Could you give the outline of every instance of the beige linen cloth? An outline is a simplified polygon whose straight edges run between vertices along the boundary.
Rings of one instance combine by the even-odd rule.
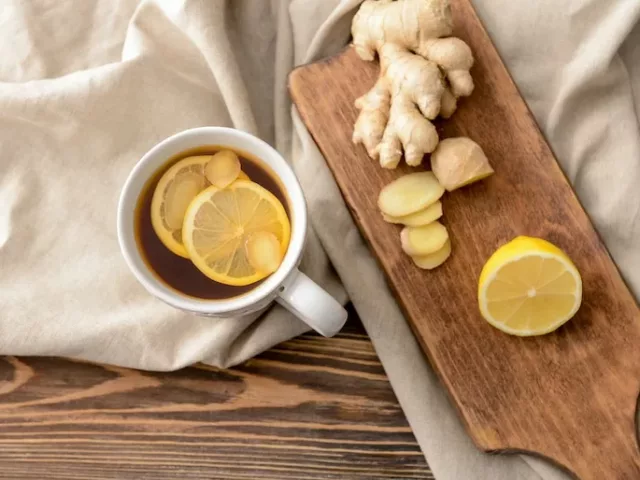
[[[294,165],[308,197],[314,227],[302,268],[343,302],[349,296],[361,316],[417,438],[438,480],[558,479],[567,477],[542,461],[523,456],[487,456],[474,448],[416,343],[346,209],[327,166],[292,108],[286,90],[286,77],[292,66],[331,55],[347,43],[355,0],[1,0],[0,25],[0,353],[19,355],[61,355],[152,370],[171,370],[199,361],[225,366],[239,363],[276,343],[306,331],[306,327],[279,307],[261,318],[214,320],[181,313],[150,297],[129,272],[118,250],[115,225],[116,203],[125,178],[140,156],[161,139],[187,128],[205,125],[232,126],[254,133],[276,146]],[[543,0],[524,2],[509,0],[475,0],[475,6],[564,169],[636,296],[640,293],[640,137],[637,113],[640,106],[640,5],[638,0]]]

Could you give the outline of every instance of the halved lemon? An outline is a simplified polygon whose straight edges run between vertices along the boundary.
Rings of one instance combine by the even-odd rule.
[[[270,192],[256,183],[245,180],[238,180],[224,189],[212,186],[198,194],[188,207],[183,224],[183,243],[192,261],[200,271],[213,280],[227,285],[242,286],[254,283],[268,276],[268,272],[256,270],[247,257],[246,244],[251,235],[261,232],[275,234],[284,255],[288,246],[290,237],[290,223],[282,203]]]
[[[498,249],[485,264],[480,276],[478,290],[479,305],[482,316],[493,326],[507,333],[520,336],[542,335],[554,331],[574,316],[580,307],[582,298],[582,282],[580,274],[571,260],[561,249],[542,239],[520,236]]]
[[[182,242],[182,227],[185,213],[190,202],[203,190],[212,184],[205,177],[205,168],[213,155],[190,156],[179,161],[167,170],[162,176],[155,189],[151,205],[151,219],[154,230],[164,245],[174,253],[188,259],[188,254]],[[241,171],[237,179],[250,179],[245,173]]]

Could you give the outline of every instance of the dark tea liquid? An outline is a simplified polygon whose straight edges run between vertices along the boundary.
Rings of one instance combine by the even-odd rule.
[[[156,186],[164,173],[179,160],[191,156],[213,154],[228,147],[209,146],[188,150],[173,157],[158,171],[145,187],[138,201],[136,209],[136,220],[135,231],[137,243],[142,257],[152,272],[167,285],[173,289],[185,295],[202,299],[215,300],[232,298],[247,292],[256,287],[260,282],[245,286],[231,286],[222,284],[210,279],[200,272],[190,260],[179,256],[170,251],[160,240],[156,234],[151,221],[151,203]],[[268,190],[278,198],[283,205],[290,218],[290,212],[286,196],[278,180],[261,165],[258,160],[249,157],[246,153],[232,149],[239,157],[242,169],[252,180]]]

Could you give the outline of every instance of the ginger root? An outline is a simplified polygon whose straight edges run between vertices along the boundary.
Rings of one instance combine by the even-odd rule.
[[[461,40],[452,36],[452,18],[448,0],[365,0],[353,20],[352,33],[355,50],[363,60],[371,61],[378,55],[381,67],[380,77],[371,90],[355,101],[360,113],[354,128],[353,141],[364,145],[370,157],[377,159],[384,168],[396,168],[403,154],[408,165],[415,166],[420,164],[425,154],[433,152],[438,144],[438,134],[431,121],[440,115],[447,119],[455,112],[458,97],[471,95],[473,83],[469,70],[474,63],[470,48]]]
[[[482,179],[495,173],[482,149],[478,144],[466,137],[447,138],[441,142],[431,156],[432,171],[447,191],[451,191]]]
[[[174,181],[168,186],[165,196],[165,222],[170,229],[177,230],[182,228],[185,214],[190,203],[206,185],[201,175],[194,172],[187,172],[180,175],[180,181]]]

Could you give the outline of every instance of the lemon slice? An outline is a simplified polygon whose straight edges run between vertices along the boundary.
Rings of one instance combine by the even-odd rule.
[[[190,156],[179,161],[167,170],[160,179],[155,189],[151,205],[151,219],[154,230],[164,245],[174,253],[188,259],[188,254],[182,242],[182,227],[185,214],[188,206],[198,193],[212,184],[206,177],[206,168],[214,155],[202,155],[200,156]],[[240,171],[236,178],[250,180],[244,171]]]
[[[168,169],[162,176],[155,189],[151,204],[151,219],[154,230],[164,245],[175,254],[188,258],[188,254],[182,242],[182,226],[186,210],[191,201],[210,184],[206,179],[204,170],[212,155],[203,155],[184,158]]]
[[[554,331],[574,316],[580,307],[582,298],[582,281],[579,272],[568,256],[556,246],[542,239],[520,236],[498,249],[485,264],[480,276],[478,290],[479,306],[482,315],[490,324],[506,333],[521,336],[541,335]]]
[[[226,188],[222,189],[212,186],[198,194],[188,207],[183,224],[183,243],[192,261],[200,271],[213,280],[228,285],[241,286],[253,284],[269,275],[268,271],[258,271],[248,259],[246,244],[253,234],[264,232],[273,234],[279,242],[283,256],[287,249],[290,237],[290,223],[282,203],[270,192],[256,183],[245,180],[237,180]]]

